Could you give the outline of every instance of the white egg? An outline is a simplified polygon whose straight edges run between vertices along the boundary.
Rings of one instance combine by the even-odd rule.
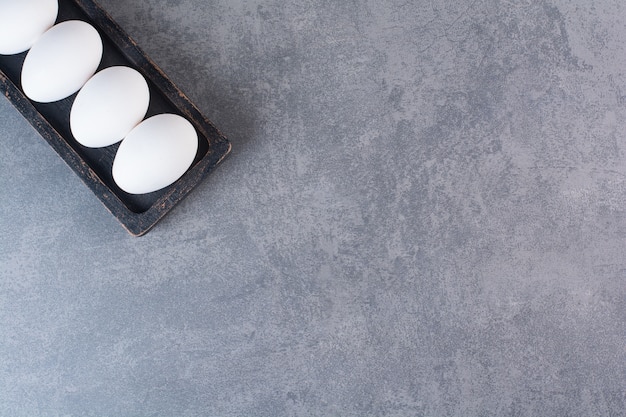
[[[0,18],[2,22],[0,25],[0,54],[5,55],[10,55],[20,53],[29,49],[45,31],[49,29],[53,25],[56,20],[58,12],[58,0],[0,0]]]
[[[26,56],[23,66],[21,80],[23,90],[27,97],[34,101],[45,103],[57,101],[67,97],[79,90],[96,71],[102,57],[103,49],[102,41],[96,29],[84,21],[72,20],[57,24],[43,34],[32,47]]]
[[[70,125],[73,136],[82,145],[93,148],[109,146],[121,140],[138,124],[142,121],[148,109],[150,98],[150,93],[148,85],[144,77],[137,71],[129,67],[118,66],[106,68],[94,75],[80,90],[72,106],[70,114]]]
[[[114,160],[112,170],[114,180],[121,189],[132,194],[142,194],[152,192],[163,188],[173,183],[185,173],[195,158],[198,146],[198,137],[195,129],[190,122],[180,116],[172,114],[161,114],[146,119],[134,128],[121,143]]]

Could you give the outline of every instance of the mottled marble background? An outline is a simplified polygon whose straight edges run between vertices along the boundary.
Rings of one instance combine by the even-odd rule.
[[[233,155],[145,237],[132,238],[5,98],[0,101],[0,417],[87,416],[626,416],[626,3],[622,0],[396,0],[370,1],[185,0],[99,0],[102,5],[234,144]]]

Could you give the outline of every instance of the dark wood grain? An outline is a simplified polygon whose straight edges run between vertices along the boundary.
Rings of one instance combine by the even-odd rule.
[[[197,155],[189,170],[175,183],[163,189],[149,194],[133,195],[124,192],[114,183],[111,172],[112,163],[119,144],[97,149],[85,148],[74,139],[69,128],[69,113],[76,94],[58,102],[43,104],[30,101],[21,90],[20,79],[21,69],[26,53],[10,56],[0,56],[0,90],[93,192],[108,209],[132,235],[139,236],[146,233],[212,171],[230,152],[231,144],[181,91],[176,87],[162,71],[97,3],[91,0],[60,0],[58,22],[74,19],[87,21],[99,31],[104,45],[103,57],[98,70],[116,65],[124,65],[134,68],[144,75],[149,84],[151,100],[146,117],[162,113],[172,113],[181,115],[191,122],[197,131],[199,140]]]

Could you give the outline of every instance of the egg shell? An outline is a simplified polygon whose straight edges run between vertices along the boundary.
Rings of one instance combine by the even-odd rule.
[[[70,125],[73,136],[78,142],[87,147],[95,148],[109,146],[123,139],[145,117],[150,101],[150,93],[148,85],[144,77],[137,71],[129,67],[116,66],[104,69],[96,74],[82,87],[73,103],[70,114]]]
[[[101,60],[103,51],[103,45],[100,36],[95,28],[86,22],[75,20],[71,20],[57,24],[44,33],[32,47],[26,56],[22,69],[21,80],[23,90],[27,97],[34,101],[45,103],[57,101],[66,98],[79,90],[96,71]]]
[[[192,124],[181,116],[172,114],[161,114],[146,119],[134,128],[121,143],[119,147],[113,163],[112,174],[117,185],[124,191],[131,194],[144,194],[159,190],[173,183],[187,171],[195,158],[198,147],[198,135]]]
[[[11,55],[20,53],[29,49],[38,39],[43,33],[53,26],[58,14],[58,0],[0,0],[0,55]]]

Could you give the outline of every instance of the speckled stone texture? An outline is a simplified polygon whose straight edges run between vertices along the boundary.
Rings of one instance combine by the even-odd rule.
[[[147,235],[136,239],[128,234],[5,98],[0,102],[0,417],[78,416],[626,416],[626,3],[621,0],[278,1],[274,0],[101,0],[101,4],[234,144],[231,157]]]

